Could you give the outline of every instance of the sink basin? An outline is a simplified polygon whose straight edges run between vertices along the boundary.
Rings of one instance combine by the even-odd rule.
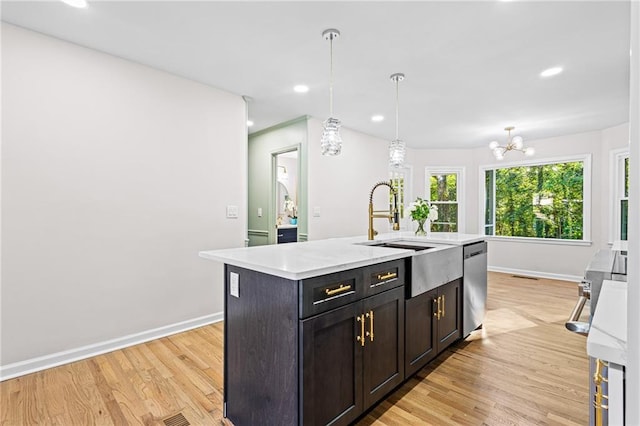
[[[416,251],[421,251],[436,248],[433,246],[428,246],[418,243],[411,241],[392,241],[390,242],[382,242],[373,244],[369,244],[370,246],[383,247],[403,249],[408,249]]]

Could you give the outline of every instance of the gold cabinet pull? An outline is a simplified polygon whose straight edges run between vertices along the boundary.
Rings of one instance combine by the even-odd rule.
[[[440,297],[442,297],[442,308],[441,317],[444,318],[445,316],[445,296],[444,294]]]
[[[441,318],[441,299],[440,295],[437,299],[437,312],[436,316],[437,320],[440,320]]]
[[[369,313],[370,317],[370,341],[373,342],[374,340],[374,313],[371,309]]]
[[[386,280],[397,277],[397,273],[395,272],[389,272],[385,274],[378,274],[377,277],[378,280]]]
[[[351,286],[349,283],[348,285],[340,284],[339,287],[332,289],[328,289],[330,288],[325,289],[325,292],[327,296],[331,296],[340,293],[351,290]]]
[[[361,343],[361,347],[365,345],[365,321],[364,314],[362,315],[356,317],[356,318],[359,323],[360,321],[361,330],[361,334],[357,337],[357,341]]]
[[[438,319],[439,319],[438,314],[439,316],[439,305],[436,310],[433,314],[433,316],[434,316]],[[433,305],[438,304],[438,300],[437,299],[433,299]]]

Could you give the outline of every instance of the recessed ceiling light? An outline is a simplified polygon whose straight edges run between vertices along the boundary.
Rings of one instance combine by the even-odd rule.
[[[250,127],[254,125],[254,122],[250,120],[247,120],[246,124],[249,128]]]
[[[309,87],[305,85],[298,85],[294,86],[294,91],[298,93],[306,93],[309,91]]]
[[[540,75],[542,77],[550,77],[559,74],[563,71],[563,68],[561,67],[551,67],[553,68],[549,68],[541,72]]]
[[[384,120],[384,116],[382,115],[374,115],[371,117],[371,121],[376,122],[380,122]]]
[[[77,8],[83,8],[87,7],[87,1],[85,0],[62,0],[64,3],[70,6]]]

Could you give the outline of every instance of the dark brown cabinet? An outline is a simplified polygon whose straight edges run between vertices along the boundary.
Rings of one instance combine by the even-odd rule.
[[[462,319],[461,279],[457,279],[435,289],[406,300],[405,305],[405,328],[406,332],[405,345],[405,378],[413,375],[446,348],[461,337]]]
[[[404,287],[398,287],[302,321],[300,331],[302,362],[301,404],[303,425],[349,424],[365,410],[382,398],[404,380]]]
[[[299,280],[292,280],[230,265],[225,265],[225,360],[224,413],[235,425],[345,425],[351,423],[366,410],[404,381],[404,335],[405,261],[398,260]]]

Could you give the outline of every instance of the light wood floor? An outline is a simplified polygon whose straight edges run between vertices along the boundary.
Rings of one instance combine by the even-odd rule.
[[[588,423],[588,362],[585,351],[586,338],[564,330],[564,323],[576,300],[576,283],[518,278],[505,274],[489,273],[488,313],[484,327],[446,351],[362,418],[358,425],[584,425]],[[212,425],[229,424],[222,417],[223,367],[223,325],[220,323],[0,383],[0,425],[165,425],[162,419],[181,414],[192,425]]]

